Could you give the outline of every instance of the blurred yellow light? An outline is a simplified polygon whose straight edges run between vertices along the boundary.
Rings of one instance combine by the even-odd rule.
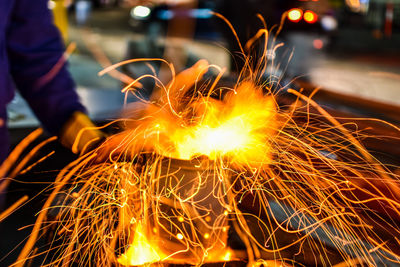
[[[293,22],[297,22],[301,20],[303,13],[304,12],[300,9],[298,8],[294,8],[290,10],[289,9],[288,15],[288,19]]]
[[[181,240],[183,239],[183,235],[179,233],[178,232],[177,237],[180,241]]]
[[[132,14],[134,17],[145,18],[149,16],[151,12],[150,8],[145,6],[137,6],[132,10]]]
[[[224,261],[230,261],[231,259],[232,254],[230,250],[228,250],[225,254],[223,258]]]
[[[52,10],[53,9],[55,8],[56,4],[54,1],[50,0],[48,3],[48,9]]]
[[[309,23],[314,23],[318,20],[318,16],[315,12],[308,10],[304,13],[304,17],[303,15],[305,21]]]
[[[361,8],[361,4],[359,0],[346,0],[346,3],[353,11],[358,12],[359,12]]]

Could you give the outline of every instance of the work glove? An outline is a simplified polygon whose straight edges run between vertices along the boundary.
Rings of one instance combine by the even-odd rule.
[[[82,154],[89,151],[97,146],[101,142],[106,138],[106,135],[96,127],[87,115],[82,112],[78,111],[72,114],[72,115],[63,126],[61,130],[59,135],[59,139],[62,145],[70,149],[73,153],[78,154]]]

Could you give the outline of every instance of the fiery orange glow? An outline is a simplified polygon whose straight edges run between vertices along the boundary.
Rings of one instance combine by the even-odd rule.
[[[162,261],[166,256],[161,251],[157,251],[157,249],[151,241],[149,241],[147,236],[145,232],[146,232],[141,223],[138,223],[135,229],[135,233],[133,242],[129,246],[126,252],[117,259],[118,263],[125,266],[138,266],[150,263]]]
[[[189,69],[177,75],[171,65],[172,81],[165,86],[155,78],[157,86],[151,98],[126,111],[123,119],[111,124],[121,126],[121,132],[111,136],[98,148],[84,155],[61,170],[56,178],[54,186],[15,265],[20,266],[33,257],[32,252],[41,233],[53,229],[54,237],[45,254],[49,255],[50,265],[65,266],[73,265],[114,266],[118,264],[126,266],[171,263],[181,263],[199,265],[209,262],[224,262],[238,258],[246,260],[250,266],[280,265],[289,266],[297,261],[297,255],[303,254],[306,265],[328,265],[340,261],[351,266],[355,262],[367,265],[380,265],[399,262],[400,232],[396,222],[400,219],[400,192],[399,175],[373,157],[361,143],[362,132],[350,130],[309,97],[291,89],[286,90],[293,98],[290,104],[278,105],[279,97],[272,93],[271,85],[260,80],[267,65],[271,63],[265,55],[254,70],[247,66],[236,83],[230,88],[217,86],[224,71],[202,60]],[[246,250],[236,252],[229,247],[228,236],[234,230]],[[218,70],[217,79],[199,83],[207,69]],[[389,242],[375,230],[383,224],[394,238]],[[249,48],[256,39],[270,34],[263,28],[245,47]],[[124,88],[123,93],[135,93],[135,84],[140,78]],[[56,219],[47,219],[48,212],[57,209]],[[120,63],[105,70],[110,71],[124,64]],[[135,59],[123,63],[133,63],[144,59]],[[399,131],[394,125],[382,123]],[[279,44],[270,49],[278,49]]]
[[[268,154],[271,138],[274,132],[276,107],[272,97],[263,95],[261,88],[256,88],[252,83],[244,83],[227,94],[222,102],[203,97],[190,108],[194,115],[189,125],[184,125],[186,118],[172,116],[160,119],[160,117],[149,117],[145,123],[149,125],[146,134],[146,139],[158,141],[154,147],[157,153],[168,157],[188,160],[199,155],[205,155],[212,160],[229,155],[232,160],[241,164],[249,162],[260,162],[260,158],[264,164]]]
[[[263,96],[261,89],[256,90],[252,84],[248,83],[244,83],[232,92],[224,99],[224,103],[217,103],[213,105],[213,102],[207,103],[206,111],[199,124],[192,129],[187,129],[172,136],[172,139],[177,149],[177,157],[183,159],[189,159],[196,155],[207,155],[210,159],[215,160],[220,157],[231,153],[232,158],[243,164],[246,161],[256,161],[256,159],[265,158],[269,151],[269,139],[272,135],[274,126],[274,116],[276,109],[275,104],[272,98]],[[265,132],[272,133],[266,136]],[[253,103],[249,109],[249,103]]]

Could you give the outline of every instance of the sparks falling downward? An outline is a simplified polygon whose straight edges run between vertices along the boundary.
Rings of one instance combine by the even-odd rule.
[[[81,157],[59,173],[52,191],[16,264],[20,266],[30,257],[39,233],[55,226],[54,238],[47,253],[58,255],[51,258],[51,265],[108,266],[120,265],[131,266],[155,263],[188,263],[198,265],[208,262],[222,262],[242,257],[228,247],[228,229],[235,231],[246,248],[245,257],[250,264],[261,266],[264,259],[283,261],[290,259],[287,250],[297,255],[308,249],[314,263],[330,266],[329,255],[334,249],[348,266],[356,261],[370,265],[400,261],[400,255],[379,237],[370,224],[377,218],[390,227],[390,232],[396,237],[400,236],[400,230],[389,222],[400,218],[400,197],[399,178],[369,154],[354,133],[349,130],[309,98],[293,90],[289,90],[295,98],[291,105],[280,107],[268,84],[262,83],[260,78],[265,70],[269,58],[261,58],[256,69],[246,68],[233,88],[218,88],[217,83],[224,71],[201,60],[193,67],[176,76],[165,86],[157,80],[157,88],[150,101],[144,101],[122,120],[123,131],[110,137],[97,149]],[[216,80],[200,84],[201,77],[209,69],[219,70]],[[257,38],[269,36],[267,30],[261,30],[245,47],[250,48]],[[54,205],[60,210],[55,219],[47,220],[47,213]],[[124,89],[124,93],[134,93],[137,79]],[[109,71],[121,65],[145,60],[137,59],[118,64],[105,70]],[[54,201],[62,192],[66,196],[60,204]],[[290,236],[283,241],[281,234]],[[396,246],[400,246],[399,239],[395,239]]]

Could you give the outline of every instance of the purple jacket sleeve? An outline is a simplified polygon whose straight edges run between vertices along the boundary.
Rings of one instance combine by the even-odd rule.
[[[62,126],[74,111],[85,111],[75,91],[75,85],[64,63],[59,69],[56,64],[61,60],[62,62],[64,47],[58,29],[54,26],[51,13],[47,6],[47,0],[15,0],[7,33],[7,47],[10,65],[11,74],[16,85],[22,95],[27,101],[45,128],[52,134],[58,134]]]

